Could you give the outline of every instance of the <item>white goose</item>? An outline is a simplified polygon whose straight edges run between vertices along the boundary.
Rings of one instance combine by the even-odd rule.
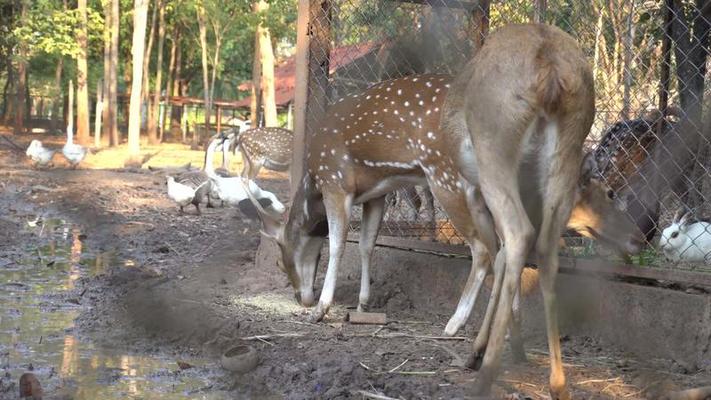
[[[284,212],[286,208],[273,193],[259,188],[257,184],[251,181],[247,181],[241,177],[221,177],[215,173],[213,165],[213,159],[214,151],[221,139],[214,139],[208,147],[205,172],[213,183],[213,189],[221,200],[229,204],[238,206],[243,213],[249,217],[256,217],[257,213],[245,190],[246,186],[262,207],[268,208],[273,210],[280,214]]]
[[[66,144],[62,147],[62,153],[67,160],[70,164],[74,170],[80,162],[84,159],[87,153],[87,149],[80,145],[73,143],[73,132],[71,129],[67,129],[67,140]]]
[[[32,140],[26,151],[26,155],[33,161],[35,167],[40,166],[47,166],[52,164],[52,160],[54,155],[56,151],[44,147],[41,141],[37,140]]]
[[[181,214],[184,212],[183,208],[188,205],[193,204],[196,208],[198,215],[201,214],[199,206],[200,203],[210,189],[210,181],[206,180],[192,179],[186,177],[179,182],[172,176],[167,176],[167,190],[169,198],[179,205]]]

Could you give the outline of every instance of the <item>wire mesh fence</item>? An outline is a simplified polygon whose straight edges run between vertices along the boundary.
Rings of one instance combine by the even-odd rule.
[[[625,261],[646,266],[703,268],[711,262],[711,225],[702,218],[710,211],[709,158],[710,117],[704,95],[709,91],[707,67],[711,26],[711,0],[607,0],[579,1],[569,0],[505,1],[411,0],[324,0],[311,3],[309,67],[316,77],[309,88],[309,117],[314,119],[341,96],[361,92],[373,84],[389,79],[424,73],[456,74],[485,39],[488,33],[506,24],[538,21],[558,26],[576,38],[588,57],[595,78],[597,114],[585,147],[594,154],[599,166],[598,177],[611,188],[609,194],[647,236],[647,247],[643,253]],[[414,248],[417,241],[433,241],[455,245],[464,243],[436,202],[431,206],[431,195],[426,187],[391,193],[381,234],[412,239]],[[592,240],[569,234],[565,254],[582,257],[605,254]],[[360,213],[354,212],[352,228],[357,230]]]

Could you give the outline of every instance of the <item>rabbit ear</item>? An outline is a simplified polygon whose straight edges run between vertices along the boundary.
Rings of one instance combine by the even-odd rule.
[[[682,227],[683,226],[689,223],[690,223],[693,218],[693,213],[692,211],[688,211],[682,215],[679,221],[679,223]]]
[[[684,207],[680,207],[675,213],[673,219],[673,223],[680,223],[681,219],[688,213],[688,210]]]

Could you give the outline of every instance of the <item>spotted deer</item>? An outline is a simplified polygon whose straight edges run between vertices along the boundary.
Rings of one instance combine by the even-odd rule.
[[[293,138],[293,132],[287,129],[275,127],[257,127],[232,135],[230,146],[230,150],[235,152],[240,151],[243,158],[244,166],[241,175],[246,178],[255,179],[262,167],[275,171],[288,171],[291,161],[291,153]]]
[[[368,306],[371,257],[384,211],[386,194],[399,188],[427,183],[457,229],[469,244],[472,254],[472,270],[455,313],[449,321],[445,330],[446,335],[454,335],[467,319],[493,260],[490,251],[497,243],[492,220],[476,185],[477,165],[470,164],[471,140],[467,137],[450,135],[439,129],[441,109],[452,78],[446,75],[419,75],[382,82],[359,94],[348,96],[336,102],[325,115],[321,126],[311,135],[308,144],[306,173],[291,201],[291,207],[283,218],[262,212],[263,234],[275,240],[280,249],[279,265],[288,275],[298,301],[305,306],[312,306],[315,300],[313,287],[320,253],[325,237],[329,237],[329,263],[319,304],[312,314],[315,320],[322,319],[332,302],[336,281],[336,274],[342,258],[352,205],[363,203],[363,215],[360,236],[361,282],[358,309]],[[570,226],[587,236],[597,238],[625,253],[636,235],[634,227],[616,207],[602,184],[592,179],[581,191]]]
[[[586,211],[597,196],[605,198],[605,191],[593,190],[590,184],[596,169],[594,156],[583,154],[583,144],[591,126],[595,112],[594,84],[591,69],[574,39],[560,29],[546,25],[507,25],[492,34],[455,80],[445,102],[442,123],[446,136],[464,143],[459,149],[459,170],[466,181],[480,190],[471,197],[487,210],[484,224],[478,224],[480,237],[489,237],[494,230],[502,243],[489,240],[482,241],[488,255],[497,254],[494,269],[494,286],[483,325],[474,343],[474,354],[470,361],[481,366],[474,390],[476,396],[488,397],[499,366],[504,337],[511,320],[511,310],[526,260],[534,260],[537,265],[543,296],[551,364],[550,387],[551,399],[570,399],[562,366],[554,286],[558,268],[558,241],[566,225],[583,213],[585,229],[596,238],[600,232],[593,226],[600,217]],[[640,251],[643,238],[640,231],[618,212],[616,218],[626,219],[620,240],[620,248],[630,254]]]

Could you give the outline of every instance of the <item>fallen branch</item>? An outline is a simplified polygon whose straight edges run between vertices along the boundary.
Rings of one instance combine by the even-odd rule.
[[[257,340],[259,341],[268,340],[273,338],[284,337],[300,337],[304,336],[304,333],[281,333],[281,334],[259,335],[244,337],[239,338],[242,340],[249,341],[253,341]]]
[[[391,333],[393,334],[371,336],[370,334],[366,335],[355,335],[358,336],[364,336],[389,339],[394,338],[410,338],[419,339],[442,340],[468,340],[468,337],[455,336],[451,337],[447,336],[436,336],[418,335],[414,335],[402,333]]]

